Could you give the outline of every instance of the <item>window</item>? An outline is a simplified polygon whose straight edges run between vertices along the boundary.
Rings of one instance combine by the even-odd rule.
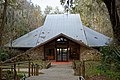
[[[54,49],[46,49],[46,56],[48,60],[54,60]]]
[[[67,39],[61,38],[57,39],[58,42],[62,42],[67,41]]]

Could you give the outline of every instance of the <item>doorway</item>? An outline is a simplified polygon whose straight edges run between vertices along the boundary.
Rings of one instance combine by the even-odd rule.
[[[57,48],[56,53],[56,61],[68,61],[68,49],[66,48]]]

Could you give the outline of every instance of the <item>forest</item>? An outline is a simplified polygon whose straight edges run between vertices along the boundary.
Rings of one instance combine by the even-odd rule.
[[[100,59],[101,64],[98,68],[100,69],[101,74],[113,79],[114,80],[119,80],[120,78],[120,0],[69,0],[71,1],[69,5],[70,5],[70,11],[69,9],[70,14],[80,14],[81,19],[83,24],[88,27],[109,37],[112,38],[113,41],[108,46],[100,47],[101,57],[101,61]],[[18,55],[18,52],[14,49],[12,49],[12,45],[9,49],[4,47],[4,45],[8,43],[12,43],[12,41],[37,28],[43,25],[44,22],[47,15],[48,14],[62,14],[66,13],[66,10],[62,11],[61,12],[57,6],[54,10],[51,6],[46,6],[45,10],[42,13],[41,8],[39,5],[34,5],[31,1],[25,0],[0,0],[0,62],[1,62],[16,56]],[[60,0],[61,6],[65,5],[65,2],[68,0]],[[67,8],[65,7],[64,7],[65,9]]]

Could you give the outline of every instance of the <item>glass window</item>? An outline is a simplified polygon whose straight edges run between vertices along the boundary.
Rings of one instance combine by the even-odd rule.
[[[68,41],[66,40],[68,39],[60,38],[56,40],[59,42]]]

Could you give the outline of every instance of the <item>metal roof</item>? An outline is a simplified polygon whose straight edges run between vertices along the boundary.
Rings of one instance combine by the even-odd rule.
[[[109,44],[112,40],[112,39],[104,35],[89,28],[85,26],[84,27],[86,39],[88,44],[87,45],[92,47],[101,46],[105,46]]]
[[[82,25],[82,24],[79,14],[55,14],[53,15],[49,15],[47,16],[43,26],[40,27],[28,33],[17,39],[12,42],[12,47],[34,47],[38,45],[42,44],[56,36],[60,35],[58,34],[63,34],[73,39],[81,42],[82,41],[85,45],[90,46],[105,46],[107,42],[108,44],[110,38],[104,35],[93,30]],[[10,47],[10,46],[9,42],[6,46]]]

